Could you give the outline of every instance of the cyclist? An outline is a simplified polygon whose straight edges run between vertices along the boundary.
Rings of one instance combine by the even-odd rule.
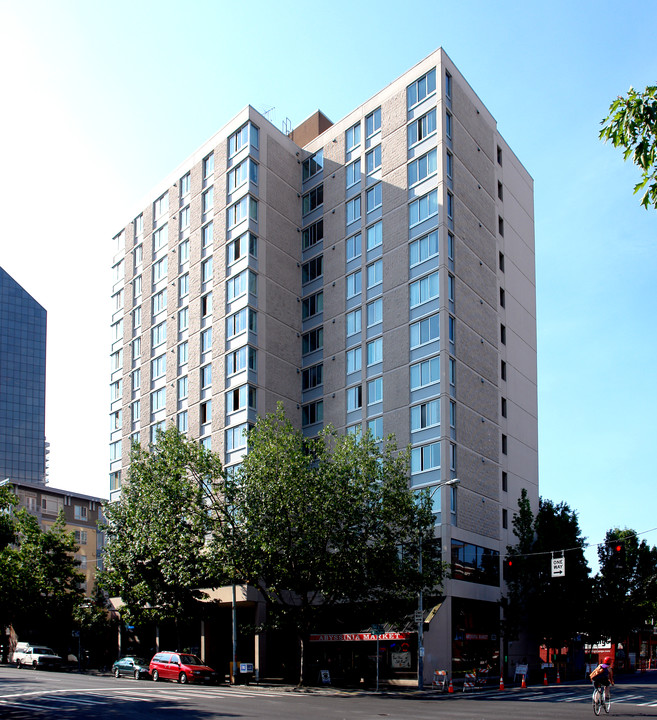
[[[614,685],[613,672],[613,657],[607,656],[590,674],[590,678],[596,690],[604,689],[604,697],[605,701],[609,701],[610,697],[609,685]]]

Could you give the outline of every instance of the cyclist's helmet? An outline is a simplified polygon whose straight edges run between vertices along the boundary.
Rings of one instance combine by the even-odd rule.
[[[613,662],[613,658],[610,656],[606,656],[603,661],[605,665],[606,664],[611,665]]]

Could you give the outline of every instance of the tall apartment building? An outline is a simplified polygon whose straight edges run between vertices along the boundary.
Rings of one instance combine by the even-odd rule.
[[[46,470],[45,407],[46,357],[46,310],[0,266],[0,478],[33,483],[44,483]]]
[[[242,430],[282,401],[289,415],[311,436],[328,423],[345,432],[371,430],[377,438],[395,432],[399,446],[411,445],[411,486],[433,492],[437,536],[454,573],[445,583],[443,602],[426,609],[425,668],[466,669],[480,662],[499,663],[499,653],[515,655],[500,638],[501,554],[514,541],[510,524],[522,487],[537,504],[537,401],[533,181],[496,129],[494,119],[443,50],[439,49],[335,124],[319,111],[286,136],[250,106],[243,110],[157,187],[149,201],[115,238],[111,393],[111,494],[116,497],[128,464],[130,441],[150,442],[158,429],[171,422],[221,455],[227,467],[238,463],[246,450]]]

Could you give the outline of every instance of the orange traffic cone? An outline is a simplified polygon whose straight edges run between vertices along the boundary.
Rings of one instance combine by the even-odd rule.
[[[527,688],[526,679],[524,673],[522,677],[521,688],[525,689]]]
[[[548,674],[544,673],[544,679],[543,683],[546,687],[548,684],[547,675]]]
[[[558,684],[560,684],[560,676],[559,671],[557,671],[556,682]]]
[[[504,682],[502,674],[500,677],[499,691],[500,689],[501,691],[505,689],[504,686]]]
[[[452,682],[451,677],[450,679],[448,689],[448,693],[454,693],[453,683]]]

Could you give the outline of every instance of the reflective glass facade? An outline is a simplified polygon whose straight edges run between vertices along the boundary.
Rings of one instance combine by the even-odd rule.
[[[43,482],[45,470],[45,387],[46,365],[46,310],[0,267],[0,480],[7,478],[18,481]]]

